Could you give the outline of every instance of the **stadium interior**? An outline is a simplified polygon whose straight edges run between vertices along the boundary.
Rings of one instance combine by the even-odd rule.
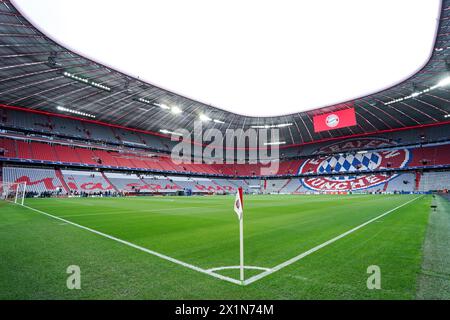
[[[261,176],[261,169],[264,165],[251,163],[251,159],[244,164],[176,164],[170,154],[172,141],[166,138],[125,128],[90,123],[80,119],[19,108],[3,106],[1,113],[2,136],[0,140],[0,154],[2,161],[2,178],[4,182],[27,182],[30,195],[77,195],[81,194],[96,195],[105,193],[130,195],[169,194],[182,194],[191,192],[197,194],[224,194],[235,193],[237,187],[242,187],[249,193],[285,194],[349,192],[401,193],[441,191],[448,189],[449,178],[450,152],[448,123],[416,129],[345,138],[328,142],[319,142],[301,147],[297,146],[282,149],[278,169],[269,175]],[[339,184],[338,181],[364,179],[372,175],[380,175],[379,181],[374,186],[365,184]],[[318,176],[330,176],[330,183],[321,185],[317,188],[310,188],[303,181],[311,181]],[[403,159],[379,162],[393,152],[405,153]],[[320,161],[320,166],[308,168],[310,161]]]
[[[276,117],[252,117],[235,114],[188,98],[122,73],[71,51],[44,34],[16,9],[12,1],[0,0],[0,183],[27,183],[25,198],[90,198],[149,197],[235,195],[240,187],[248,195],[322,195],[383,194],[387,195],[448,194],[450,180],[450,0],[444,0],[434,47],[429,60],[421,69],[397,85],[363,97],[320,109]],[[193,123],[200,120],[204,129],[216,129],[226,137],[226,130],[279,129],[279,139],[268,144],[279,147],[279,160],[269,160],[252,151],[246,138],[235,137],[245,151],[245,159],[234,159],[235,163],[220,163],[214,158],[205,158],[200,162],[184,163],[173,157],[173,149],[182,138],[178,130],[187,130],[195,140],[196,134]],[[317,116],[345,111],[354,110],[356,125],[323,131],[315,130],[315,120]],[[193,152],[192,159],[202,156],[207,146],[200,144]],[[222,140],[224,155],[228,149]]]
[[[28,181],[31,188],[30,192],[62,195],[110,191],[118,193],[170,194],[190,190],[194,193],[233,193],[237,186],[242,186],[249,192],[272,193],[345,192],[425,192],[448,189],[448,173],[436,174],[440,179],[434,179],[436,170],[445,171],[450,165],[450,149],[449,91],[445,84],[449,81],[450,61],[447,52],[449,37],[445,0],[434,50],[428,63],[418,72],[405,81],[382,92],[327,108],[282,117],[256,118],[241,116],[199,103],[120,73],[76,54],[59,45],[43,34],[23,17],[9,1],[1,1],[0,19],[2,31],[1,37],[0,124],[2,132],[0,142],[0,159],[2,163],[2,178],[5,182]],[[178,128],[193,130],[192,123],[200,118],[206,128],[214,128],[223,132],[227,129],[274,128],[280,129],[280,158],[279,169],[261,177],[261,165],[254,164],[257,160],[247,153],[246,164],[210,164],[206,158],[201,164],[175,164],[169,155],[176,142],[170,140],[171,136]],[[355,108],[357,125],[326,132],[315,132],[313,125],[314,115]],[[360,185],[332,183],[344,180],[354,181],[372,174],[381,175],[380,182]],[[382,161],[383,155],[397,149],[407,154],[402,161]],[[330,176],[329,182],[317,188],[304,183],[318,175]],[[316,159],[322,163],[313,168],[307,164]],[[328,145],[336,146],[326,151]]]

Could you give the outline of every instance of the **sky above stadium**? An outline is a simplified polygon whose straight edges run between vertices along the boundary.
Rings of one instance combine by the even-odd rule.
[[[440,0],[344,0],[302,1],[230,0],[222,1],[200,0],[126,0],[13,0],[15,4],[28,19],[54,40],[74,51],[101,63],[161,87],[213,106],[243,115],[256,116],[278,116],[336,104],[379,91],[398,83],[413,74],[427,62],[433,48],[440,10]]]

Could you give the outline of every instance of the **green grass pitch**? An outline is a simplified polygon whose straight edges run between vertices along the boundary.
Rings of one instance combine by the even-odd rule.
[[[288,266],[245,287],[215,278],[129,246],[25,208],[4,202],[0,202],[0,299],[415,299],[423,253],[422,249],[430,211],[431,196],[404,195],[302,196],[247,196],[245,200],[245,265],[272,268],[411,200],[416,200]],[[239,224],[233,209],[234,196],[218,196],[214,197],[150,197],[119,199],[28,199],[25,205],[204,269],[239,265]],[[81,290],[68,290],[66,286],[66,268],[74,264],[81,268]],[[382,290],[368,290],[367,285],[367,268],[373,265],[381,267]],[[223,270],[216,273],[235,279],[239,278],[239,270]],[[246,279],[263,271],[246,270]]]

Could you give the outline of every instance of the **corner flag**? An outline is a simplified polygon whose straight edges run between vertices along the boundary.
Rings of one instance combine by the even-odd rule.
[[[237,193],[234,205],[234,210],[238,216],[239,220],[242,220],[243,216],[243,189],[241,188],[239,188]]]
[[[240,223],[240,275],[240,279],[242,284],[244,284],[245,275],[244,274],[244,268],[245,270],[244,263],[244,235],[243,214],[243,189],[240,187],[238,190],[234,204],[234,210],[238,216]]]

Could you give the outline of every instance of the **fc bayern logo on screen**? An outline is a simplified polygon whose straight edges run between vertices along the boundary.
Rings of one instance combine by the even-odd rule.
[[[348,173],[348,175],[341,175],[316,177],[306,178],[301,180],[304,186],[309,189],[314,191],[337,192],[344,192],[352,190],[363,190],[378,187],[382,188],[389,181],[398,176],[398,175],[387,173],[358,173],[363,172],[387,169],[392,168],[405,168],[408,164],[410,160],[410,152],[406,149],[402,149],[379,151],[362,151],[364,150],[377,148],[382,149],[396,144],[386,139],[378,138],[366,138],[350,140],[329,145],[320,149],[315,152],[316,157],[305,161],[300,169],[299,174],[325,174]],[[320,154],[332,154],[334,155],[321,156]],[[349,150],[361,150],[357,152]]]
[[[330,115],[326,118],[326,125],[331,128],[334,128],[338,126],[340,122],[340,119],[338,115],[334,114]]]

